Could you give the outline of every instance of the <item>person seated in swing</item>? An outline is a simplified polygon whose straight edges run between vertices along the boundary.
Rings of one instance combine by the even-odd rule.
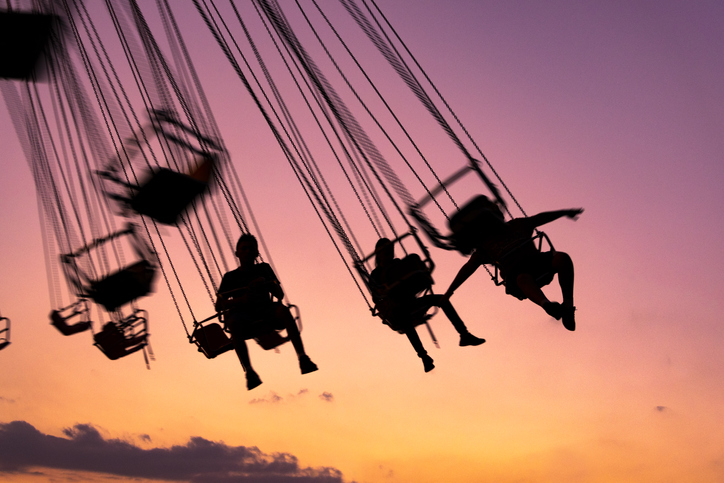
[[[394,252],[394,245],[388,238],[381,238],[375,245],[375,268],[370,275],[370,287],[376,310],[387,325],[399,332],[405,334],[423,363],[426,373],[434,369],[434,362],[424,348],[415,327],[424,322],[427,311],[434,306],[439,306],[460,335],[459,346],[477,346],[485,342],[485,339],[479,338],[470,333],[450,302],[442,300],[442,295],[429,294],[417,295],[433,284],[429,272],[418,255],[412,254],[402,259],[396,258]]]
[[[488,201],[489,216],[479,219],[477,227],[470,227],[468,234],[472,233],[474,250],[467,262],[463,265],[445,293],[442,300],[447,302],[454,292],[483,264],[495,264],[505,284],[507,293],[521,300],[528,299],[541,307],[551,316],[557,320],[561,320],[565,328],[571,331],[575,330],[574,282],[574,270],[573,263],[569,255],[563,252],[554,251],[540,252],[535,246],[533,238],[534,230],[538,227],[564,217],[575,220],[584,210],[580,208],[545,212],[529,217],[515,218],[505,222],[502,212],[496,204],[481,195],[478,201]],[[548,299],[541,289],[552,281],[557,273],[562,295],[562,303],[552,302]]]
[[[262,381],[251,365],[247,346],[245,341],[271,332],[285,329],[297,355],[302,375],[313,372],[318,369],[305,352],[299,330],[289,308],[282,303],[284,293],[274,272],[268,264],[256,262],[259,253],[257,239],[252,234],[244,234],[239,238],[236,248],[236,255],[240,263],[239,268],[226,273],[222,279],[216,301],[216,310],[223,313],[223,320],[230,333],[234,348],[246,374],[247,388],[250,390],[260,385]],[[273,302],[272,297],[278,300]]]

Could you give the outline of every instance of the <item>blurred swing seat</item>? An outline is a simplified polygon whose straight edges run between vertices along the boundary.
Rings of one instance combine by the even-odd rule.
[[[171,225],[176,224],[183,213],[204,193],[208,190],[214,167],[215,162],[213,157],[204,157],[194,169],[188,174],[179,172],[166,168],[159,168],[151,172],[150,176],[138,187],[128,200],[130,206],[135,212],[149,217],[162,224]]]
[[[112,321],[105,324],[102,330],[94,335],[94,345],[100,349],[109,359],[116,360],[136,352],[146,347],[148,338],[146,317],[140,315],[143,311],[138,310],[129,316],[118,321]]]
[[[4,317],[0,317],[0,351],[6,347],[10,344],[10,319]]]
[[[0,11],[0,78],[26,80],[32,77],[49,40],[52,31],[58,20],[57,16],[35,13]]]
[[[157,268],[152,262],[155,258],[155,254],[141,236],[137,233],[134,225],[128,225],[125,229],[94,240],[73,253],[66,254],[61,256],[66,277],[71,285],[75,287],[76,296],[82,299],[89,299],[105,308],[109,312],[115,311],[124,305],[152,292]],[[120,237],[127,237],[123,243],[130,244],[137,257],[135,262],[119,267],[120,261],[117,257],[116,267],[108,266],[110,258],[106,255],[108,250],[116,251],[122,248]],[[93,274],[99,265],[105,267],[100,275]],[[107,243],[113,246],[106,247]]]
[[[95,302],[101,305],[110,312],[134,300],[147,295],[151,292],[156,273],[154,267],[146,260],[141,260],[126,267],[102,279],[91,282],[87,294]]]
[[[82,299],[66,307],[52,311],[50,315],[52,325],[58,329],[63,335],[67,336],[76,334],[91,329],[91,322],[90,320],[80,320],[69,325],[68,321],[79,318],[84,316],[87,319],[88,315],[88,308],[86,299]]]

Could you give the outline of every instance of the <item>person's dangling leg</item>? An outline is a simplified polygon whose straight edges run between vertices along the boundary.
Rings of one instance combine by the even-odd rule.
[[[435,367],[433,359],[429,356],[427,352],[424,348],[415,327],[410,327],[404,332],[419,357],[422,359],[424,367],[425,372],[429,372]]]
[[[244,370],[246,375],[247,385],[247,389],[250,390],[258,386],[262,383],[261,379],[252,367],[246,342],[240,334],[234,335],[235,330],[232,334],[232,341],[235,351]]]
[[[306,355],[300,333],[295,320],[289,308],[280,303],[275,305],[274,316],[278,321],[281,320],[293,345],[299,361],[301,373],[306,374],[318,370],[316,364]]]
[[[459,346],[476,346],[484,343],[485,339],[479,338],[470,333],[465,324],[449,300],[442,303],[440,302],[445,298],[441,295],[425,295],[423,298],[430,302],[430,306],[435,305],[440,307],[443,312],[450,321],[460,336]]]

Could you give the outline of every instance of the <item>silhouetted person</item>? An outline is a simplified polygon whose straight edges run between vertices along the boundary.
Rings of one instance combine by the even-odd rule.
[[[571,331],[575,330],[575,309],[573,301],[574,275],[573,263],[568,253],[553,251],[539,252],[534,243],[533,236],[535,228],[563,217],[575,219],[583,212],[582,208],[545,212],[527,218],[514,218],[505,223],[501,210],[493,203],[488,200],[490,216],[484,219],[485,223],[475,233],[475,249],[469,259],[462,267],[444,295],[444,300],[448,300],[457,288],[464,283],[482,264],[496,264],[505,284],[507,293],[523,300],[528,299],[540,306],[550,315],[557,320],[562,320],[564,327]],[[540,289],[551,282],[555,274],[557,274],[563,297],[562,303],[551,302]]]
[[[415,327],[424,321],[425,314],[432,306],[440,306],[447,317],[460,335],[459,346],[478,346],[486,341],[471,334],[449,301],[444,301],[442,295],[429,294],[418,296],[418,294],[431,285],[432,281],[428,270],[417,254],[411,254],[403,259],[395,258],[393,244],[387,237],[377,241],[375,249],[375,259],[376,267],[370,275],[370,287],[377,312],[391,328],[406,335],[418,355],[423,361],[425,372],[431,371],[434,367],[433,360],[424,349]]]
[[[223,320],[230,332],[236,353],[246,373],[247,386],[249,390],[261,385],[262,381],[252,367],[245,341],[273,331],[286,329],[298,357],[302,374],[310,373],[318,369],[306,354],[297,325],[288,307],[281,303],[284,293],[276,276],[271,267],[266,263],[256,263],[259,254],[257,240],[253,235],[245,234],[239,238],[236,248],[236,254],[240,263],[240,267],[225,274],[220,285],[216,303],[216,310],[224,312]],[[272,297],[280,300],[273,302]]]

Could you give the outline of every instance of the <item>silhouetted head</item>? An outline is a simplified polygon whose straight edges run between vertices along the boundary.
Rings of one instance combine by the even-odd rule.
[[[258,244],[257,240],[252,234],[242,234],[237,243],[235,255],[236,254],[242,264],[247,263],[252,263],[259,256]]]
[[[473,199],[472,204],[476,204],[481,208],[487,211],[500,221],[504,221],[504,215],[498,203],[490,199],[484,195],[478,195]]]
[[[375,249],[375,260],[376,266],[381,266],[386,264],[390,262],[394,259],[394,245],[389,239],[385,238],[380,238],[376,244]]]

